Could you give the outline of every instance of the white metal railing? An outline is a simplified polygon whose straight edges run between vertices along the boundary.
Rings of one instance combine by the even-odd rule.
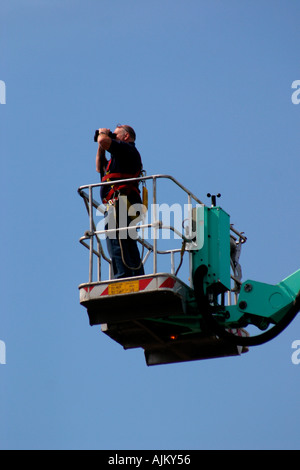
[[[162,179],[167,179],[171,181],[186,194],[188,206],[192,206],[192,201],[197,204],[203,204],[192,192],[187,189],[171,176],[167,175],[156,175],[152,176],[144,176],[137,178],[131,178],[114,181],[114,184],[122,182],[142,182],[143,184],[150,181],[152,182],[152,199],[151,210],[152,221],[149,223],[136,225],[139,231],[151,228],[152,232],[152,243],[140,237],[136,240],[148,251],[143,259],[144,265],[152,252],[153,256],[153,274],[157,274],[157,255],[169,254],[171,261],[171,274],[175,274],[175,269],[174,254],[182,251],[181,247],[168,250],[159,250],[157,242],[159,230],[167,230],[172,231],[183,241],[188,242],[192,241],[172,225],[167,226],[158,220],[157,187],[157,180]],[[101,281],[101,259],[103,259],[111,265],[111,261],[106,255],[101,243],[100,237],[103,233],[108,234],[109,230],[97,230],[94,219],[94,209],[100,212],[104,213],[105,209],[94,197],[94,192],[102,186],[108,185],[111,186],[111,182],[98,183],[81,186],[78,190],[79,194],[83,197],[89,216],[89,230],[85,232],[84,236],[80,238],[80,243],[89,249],[90,256],[89,259],[89,282],[93,282],[93,273],[94,257],[97,257],[97,281]],[[112,272],[110,267],[109,279],[111,279]],[[125,230],[116,228],[112,231]]]
[[[152,196],[149,200],[149,206],[151,203],[151,214],[152,220],[148,223],[139,223],[136,227],[142,235],[137,240],[146,252],[142,260],[144,265],[152,253],[153,256],[153,274],[157,274],[158,270],[158,255],[170,255],[170,273],[174,275],[177,274],[175,266],[175,253],[181,253],[181,259],[184,251],[189,251],[187,248],[189,243],[192,243],[192,211],[193,205],[198,204],[203,205],[204,203],[200,200],[190,191],[170,175],[160,175],[144,176],[137,178],[131,178],[114,181],[114,184],[122,182],[140,182],[144,184],[152,182]],[[112,277],[112,266],[110,258],[106,255],[101,242],[101,235],[108,234],[109,230],[98,230],[95,223],[95,210],[103,214],[106,210],[105,206],[97,201],[94,196],[95,190],[99,191],[100,187],[107,185],[111,186],[112,182],[99,182],[101,183],[90,184],[82,186],[77,190],[83,199],[89,216],[89,230],[80,238],[79,242],[89,250],[89,283],[93,283],[94,271],[94,261],[96,257],[96,282],[102,281],[102,260],[109,264],[109,281]],[[163,179],[171,181],[182,193],[187,200],[188,214],[187,226],[183,227],[185,220],[181,221],[182,231],[172,225],[167,225],[158,219],[158,210],[159,206],[157,202],[158,182]],[[158,244],[158,231],[167,230],[176,234],[180,242],[180,246],[169,249],[159,249]],[[246,242],[246,237],[231,226],[231,236],[237,244]],[[241,281],[233,275],[230,275],[234,282],[234,286],[233,290],[236,304],[239,288]],[[143,234],[145,229],[151,229],[151,242],[144,238]],[[231,305],[231,293],[229,290],[228,297],[228,304]],[[189,262],[189,273],[191,279],[191,262]],[[124,228],[114,228],[113,231],[124,230]]]

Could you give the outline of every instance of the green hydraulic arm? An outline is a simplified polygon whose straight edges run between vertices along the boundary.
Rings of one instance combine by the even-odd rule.
[[[199,313],[209,328],[220,337],[232,342],[237,345],[250,346],[262,344],[272,339],[287,327],[300,310],[300,269],[276,285],[272,285],[251,280],[248,280],[241,284],[238,302],[236,305],[219,305],[217,300],[218,296],[230,288],[230,225],[229,216],[219,207],[210,207],[202,206],[197,209],[194,219],[197,230],[197,238],[198,248],[192,252],[193,260],[192,264],[193,286]],[[248,337],[239,337],[230,333],[227,329],[247,327],[249,325],[254,325],[265,332],[256,336]]]
[[[300,294],[299,290],[300,282],[300,269],[286,279],[276,285],[272,285],[249,280],[242,284],[239,300],[237,305],[224,307],[210,304],[208,297],[204,295],[203,288],[204,269],[200,267],[195,271],[194,278],[194,291],[200,313],[208,327],[217,335],[237,345],[246,346],[253,346],[263,344],[279,335],[291,322],[300,310]],[[257,326],[261,330],[265,330],[270,326],[268,330],[256,336],[248,337],[239,337],[228,332],[228,329],[246,327],[249,325]]]

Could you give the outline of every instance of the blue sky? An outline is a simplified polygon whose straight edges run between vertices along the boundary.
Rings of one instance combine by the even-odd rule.
[[[136,130],[138,147],[148,174],[166,173],[172,175],[205,201],[207,192],[222,193],[221,206],[231,215],[231,222],[249,237],[241,256],[244,278],[275,284],[299,269],[299,182],[300,106],[292,103],[292,82],[300,79],[299,44],[299,3],[289,0],[238,1],[234,0],[152,0],[113,0],[3,0],[1,4],[0,33],[0,79],[6,83],[6,105],[0,105],[1,133],[1,285],[0,340],[6,344],[6,364],[0,364],[0,449],[299,449],[299,404],[300,366],[292,363],[292,342],[300,339],[300,318],[296,319],[278,338],[239,357],[153,367],[147,367],[141,350],[126,351],[89,324],[85,309],[79,305],[78,285],[88,280],[88,254],[78,241],[88,227],[88,221],[77,189],[80,185],[97,182],[93,133],[96,127],[114,127],[117,122],[130,123]]]

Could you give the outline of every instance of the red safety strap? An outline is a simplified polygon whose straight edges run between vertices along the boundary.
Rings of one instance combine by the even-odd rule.
[[[134,182],[129,182],[123,184],[119,183],[112,186],[110,190],[106,196],[103,200],[105,203],[109,201],[112,197],[116,191],[124,190],[128,193],[129,191],[133,190],[140,194],[140,192],[138,188]],[[110,181],[112,180],[113,182],[112,178],[116,180],[123,179],[136,178],[140,175],[141,171],[142,170],[140,170],[134,174],[120,173],[109,173],[109,167],[111,163],[111,160],[110,160],[106,169],[106,174],[102,177],[102,182]]]
[[[139,176],[140,175],[140,171],[134,174],[118,173],[106,173],[102,179],[102,182],[108,181],[112,179],[112,178],[116,180],[120,179],[124,179],[135,178]]]
[[[116,191],[120,191],[125,189],[129,191],[128,192],[132,190],[136,191],[139,196],[140,194],[140,192],[138,188],[134,186],[130,187],[128,185],[124,185],[120,186],[119,185],[115,185],[114,187],[110,189],[110,190],[106,196],[103,200],[104,203],[106,203],[114,197],[115,201],[116,199],[117,201],[117,197],[115,197],[114,196],[116,192]]]

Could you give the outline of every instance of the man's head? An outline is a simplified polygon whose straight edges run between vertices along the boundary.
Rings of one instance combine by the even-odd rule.
[[[116,134],[116,138],[121,141],[130,142],[135,142],[136,136],[134,129],[131,126],[118,124],[114,132]]]

